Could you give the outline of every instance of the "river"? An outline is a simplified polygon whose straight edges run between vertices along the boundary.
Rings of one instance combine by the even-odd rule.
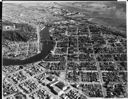
[[[41,43],[43,43],[42,49],[41,53],[38,54],[32,57],[28,58],[24,60],[15,59],[11,59],[3,58],[3,64],[4,66],[13,65],[23,65],[36,62],[41,60],[45,58],[50,52],[54,47],[54,43],[55,44],[51,37],[50,36],[49,31],[49,27],[45,27],[41,32],[40,30]]]

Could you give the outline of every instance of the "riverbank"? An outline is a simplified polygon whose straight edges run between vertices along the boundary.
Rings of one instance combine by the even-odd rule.
[[[49,27],[45,27],[41,32],[40,30],[41,43],[43,43],[42,49],[40,53],[32,57],[28,58],[24,60],[15,59],[11,59],[3,58],[3,62],[2,62],[4,66],[13,65],[23,65],[36,62],[41,60],[45,58],[51,51],[54,47],[54,42],[50,36],[49,31]]]

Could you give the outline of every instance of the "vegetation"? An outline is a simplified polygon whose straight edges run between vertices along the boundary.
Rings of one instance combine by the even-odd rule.
[[[21,41],[26,42],[31,39],[30,38],[30,37],[35,34],[35,28],[34,28],[31,26],[30,25],[21,23],[22,24],[17,23],[5,22],[3,22],[3,26],[10,25],[14,24],[15,26],[15,30],[4,31],[2,32],[2,36],[3,40],[6,39],[6,40],[15,41]]]

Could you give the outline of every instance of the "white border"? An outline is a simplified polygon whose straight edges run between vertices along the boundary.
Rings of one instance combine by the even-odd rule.
[[[128,36],[128,5],[128,1],[126,1],[126,36]],[[127,92],[128,90],[128,37],[127,38]],[[127,93],[128,95],[128,92]]]
[[[116,0],[119,1],[128,1],[126,0]]]
[[[2,1],[2,3],[47,3],[52,2],[50,3],[55,2],[95,2],[93,1],[83,1],[85,0],[81,1],[5,1],[0,0],[0,3]],[[126,27],[127,30],[126,31],[128,37],[128,21],[127,17],[128,19],[128,7],[127,0],[121,0],[117,0],[117,2],[123,2],[121,1],[125,2],[124,1],[126,2],[126,25],[127,29]],[[88,99],[109,99],[107,98],[95,98],[97,97],[93,98],[88,97]],[[128,99],[128,98],[108,98],[111,99]],[[128,79],[128,62],[127,64],[127,81]],[[127,61],[128,59],[128,45],[127,47]],[[127,36],[127,46],[128,44],[128,38]],[[127,91],[128,89],[128,82],[127,84]],[[2,94],[2,96],[3,96],[3,95]]]
[[[3,3],[48,3],[52,2],[50,3],[55,2],[98,2],[96,1],[83,1],[85,0],[81,1],[77,1],[79,0],[75,1],[76,0],[72,1],[68,0],[70,1],[25,1],[21,0],[23,1],[3,1]],[[101,2],[105,2],[107,1],[103,1]]]

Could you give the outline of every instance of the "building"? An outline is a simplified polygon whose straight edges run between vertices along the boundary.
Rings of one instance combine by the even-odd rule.
[[[16,28],[15,24],[6,24],[8,25],[3,25],[2,30],[5,31],[16,30]]]
[[[59,82],[55,84],[55,86],[62,90],[64,89],[65,85],[64,83],[59,81]]]

